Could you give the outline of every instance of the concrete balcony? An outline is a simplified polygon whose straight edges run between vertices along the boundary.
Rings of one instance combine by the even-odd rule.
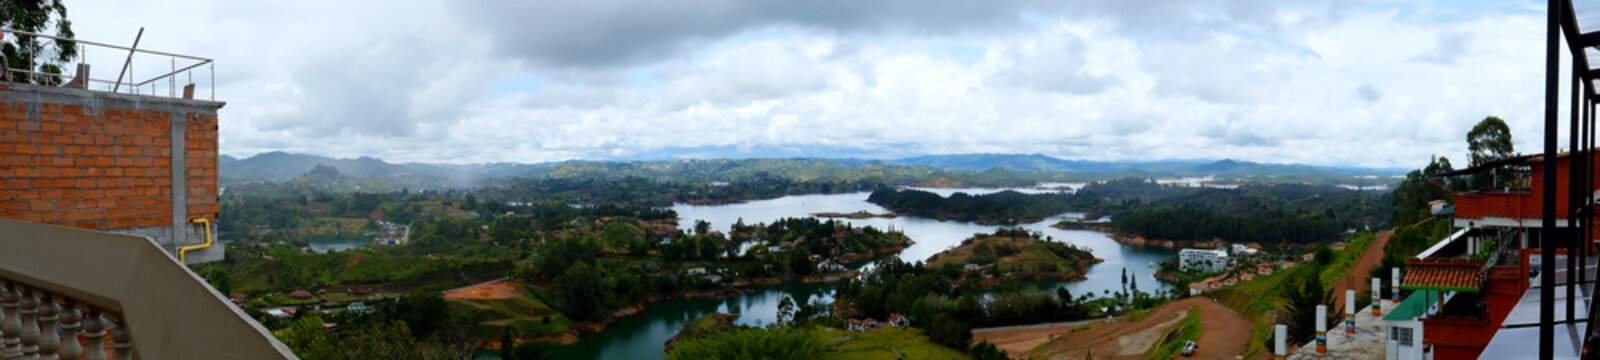
[[[167,253],[150,238],[0,219],[0,312],[0,359],[183,359],[297,359],[288,348]]]

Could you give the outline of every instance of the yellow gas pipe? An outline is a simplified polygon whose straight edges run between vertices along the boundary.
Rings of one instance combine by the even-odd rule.
[[[202,217],[191,220],[191,223],[198,223],[204,225],[205,242],[200,245],[189,246],[181,247],[179,250],[180,263],[186,264],[186,252],[193,250],[196,250],[208,248],[212,245],[213,241],[211,230],[211,226],[208,219]]]

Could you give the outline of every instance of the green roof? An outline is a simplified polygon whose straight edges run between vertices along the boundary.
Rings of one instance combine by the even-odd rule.
[[[1423,290],[1413,292],[1410,296],[1406,297],[1401,303],[1391,309],[1390,312],[1382,318],[1386,321],[1402,321],[1411,320],[1420,316],[1425,312],[1429,304],[1438,301],[1440,294],[1436,291]]]

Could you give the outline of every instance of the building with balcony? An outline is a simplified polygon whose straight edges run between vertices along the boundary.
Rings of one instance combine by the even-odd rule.
[[[76,73],[61,75],[36,73],[23,69],[6,69],[15,82],[0,81],[0,358],[141,359],[296,358],[284,345],[184,265],[222,260],[222,244],[213,241],[210,226],[219,213],[217,175],[218,111],[225,103],[194,98],[195,83],[186,84],[178,96],[177,75],[211,65],[209,59],[66,39],[75,42],[75,46],[99,46],[130,56],[170,56],[173,69],[146,78],[129,71],[106,79],[91,77],[89,63],[78,63]],[[54,39],[49,35],[5,32]]]
[[[1178,258],[1178,264],[1181,271],[1217,272],[1226,269],[1229,264],[1229,257],[1227,251],[1220,249],[1194,249],[1186,248],[1179,251]]]
[[[1555,296],[1549,298],[1559,313],[1554,325],[1562,335],[1555,339],[1556,357],[1577,358],[1583,342],[1577,335],[1586,332],[1592,287],[1594,257],[1581,255],[1592,253],[1594,232],[1581,230],[1594,219],[1592,215],[1573,217],[1573,212],[1553,212],[1555,227],[1545,227],[1542,199],[1547,191],[1562,201],[1557,202],[1558,209],[1583,202],[1584,195],[1600,188],[1600,181],[1588,180],[1572,181],[1572,163],[1579,162],[1579,172],[1600,159],[1565,153],[1556,155],[1555,188],[1548,188],[1544,180],[1550,176],[1542,156],[1517,156],[1479,167],[1435,175],[1438,179],[1496,170],[1518,172],[1518,183],[1526,185],[1496,189],[1454,192],[1454,214],[1444,214],[1457,231],[1405,262],[1408,268],[1399,287],[1411,294],[1387,315],[1389,359],[1461,358],[1527,358],[1527,345],[1540,340],[1538,311],[1544,301],[1542,279],[1550,275]],[[1545,273],[1540,270],[1547,259],[1556,265],[1554,272]],[[1543,257],[1546,240],[1556,249],[1552,257]],[[1567,317],[1569,305],[1573,316]]]

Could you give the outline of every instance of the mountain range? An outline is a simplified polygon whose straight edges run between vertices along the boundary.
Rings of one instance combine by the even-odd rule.
[[[1284,178],[1324,177],[1366,179],[1355,183],[1394,182],[1389,177],[1405,173],[1402,169],[1331,167],[1291,164],[1270,164],[1232,160],[1089,161],[1061,159],[1038,154],[969,154],[921,156],[892,160],[842,159],[733,159],[611,162],[605,161],[572,161],[526,164],[520,163],[444,164],[412,163],[392,163],[372,157],[340,158],[281,152],[268,152],[242,159],[224,155],[219,160],[221,182],[225,184],[248,182],[282,182],[302,177],[320,165],[334,168],[342,175],[383,180],[394,185],[421,188],[440,188],[473,186],[485,180],[548,176],[563,177],[599,176],[609,171],[631,176],[669,176],[714,182],[740,176],[781,176],[805,179],[825,177],[827,172],[844,169],[878,168],[880,172],[936,171],[961,172],[1005,171],[1023,173],[1048,173],[1072,179],[1087,180],[1136,176],[1151,177]]]

